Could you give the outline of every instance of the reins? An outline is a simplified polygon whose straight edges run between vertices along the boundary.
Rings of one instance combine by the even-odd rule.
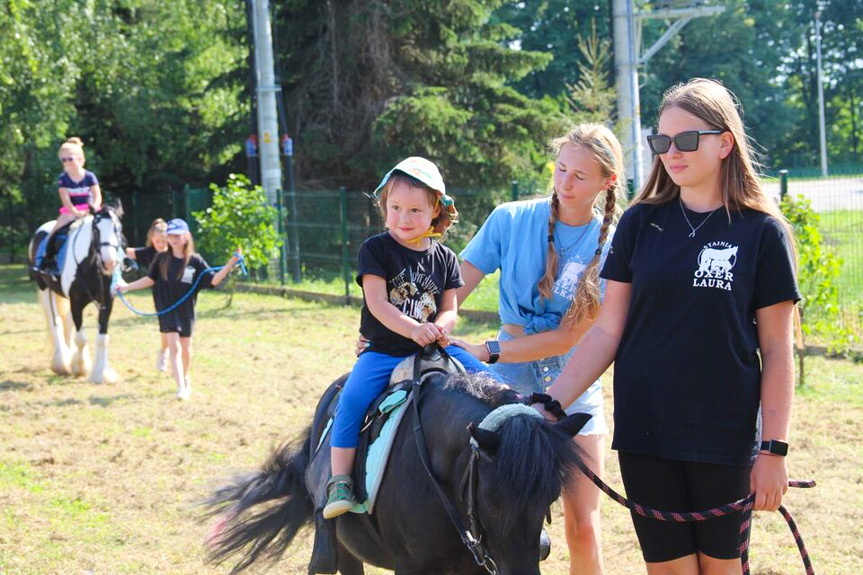
[[[143,312],[137,309],[125,298],[123,293],[115,290],[116,286],[122,274],[118,265],[115,269],[111,284],[111,291],[116,293],[119,298],[129,310],[138,315],[148,317],[154,317],[163,315],[169,313],[175,309],[195,293],[198,286],[205,275],[210,272],[216,272],[224,268],[225,266],[208,267],[202,271],[187,292],[171,305],[163,310],[154,312]],[[240,268],[243,275],[249,275],[244,264],[244,259],[242,255],[238,253],[232,254],[237,257]]]
[[[620,495],[599,478],[588,466],[579,460],[578,465],[580,469],[598,488],[620,504],[641,516],[661,521],[672,522],[690,522],[703,521],[728,515],[737,512],[742,514],[740,530],[740,549],[743,575],[748,575],[750,571],[748,554],[751,519],[755,498],[755,493],[723,506],[696,512],[674,512],[660,511],[648,508],[633,502]],[[814,571],[802,537],[791,515],[784,506],[780,505],[778,510],[785,519],[793,535],[801,556],[807,575],[814,575]],[[788,486],[798,488],[813,488],[817,483],[813,480],[790,480]]]
[[[497,565],[484,545],[481,527],[476,508],[476,487],[477,475],[476,464],[480,456],[478,448],[471,446],[472,452],[461,484],[464,491],[466,480],[468,515],[470,527],[466,529],[460,518],[458,510],[444,491],[432,470],[428,451],[422,430],[419,408],[422,388],[420,366],[421,351],[415,356],[412,382],[414,421],[413,431],[420,459],[427,474],[435,488],[446,512],[464,544],[470,552],[477,564],[485,569],[491,575],[498,575]],[[447,359],[452,361],[450,357],[441,347],[437,349]]]

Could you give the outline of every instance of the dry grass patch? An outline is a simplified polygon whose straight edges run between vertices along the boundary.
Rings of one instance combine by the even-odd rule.
[[[319,392],[353,364],[352,349],[359,321],[358,310],[248,294],[235,295],[232,307],[225,309],[226,295],[208,291],[200,297],[192,366],[193,396],[187,404],[175,400],[172,380],[154,370],[158,336],[155,320],[135,317],[118,303],[111,326],[111,361],[123,380],[118,385],[96,386],[77,379],[56,377],[47,370],[48,350],[43,318],[32,288],[19,268],[0,267],[0,523],[0,573],[4,574],[224,574],[230,569],[206,564],[202,540],[208,526],[197,521],[198,511],[192,504],[204,496],[212,484],[234,471],[257,467],[273,445],[300,432],[309,421]],[[863,478],[860,430],[863,419],[863,367],[846,361],[810,360],[812,387],[799,395],[790,463],[793,477],[814,477],[820,484],[814,491],[793,490],[785,500],[802,530],[819,574],[863,574]],[[758,514],[753,535],[753,574],[794,574],[803,572],[792,539],[779,514]],[[644,572],[627,511],[607,499],[603,504],[603,532],[607,571],[611,575]],[[305,531],[274,572],[305,574],[311,540]],[[544,573],[565,573],[568,563],[559,508],[551,528],[553,551]],[[463,328],[475,341],[493,335],[491,326],[468,325]],[[608,482],[620,486],[615,454],[607,452]],[[144,310],[152,306],[148,293],[132,298]],[[94,340],[95,313],[87,313],[88,335]],[[610,384],[606,391],[610,416]]]

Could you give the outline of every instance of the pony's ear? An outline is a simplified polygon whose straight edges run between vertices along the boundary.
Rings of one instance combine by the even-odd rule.
[[[577,414],[570,415],[560,420],[556,425],[556,427],[571,437],[574,437],[586,424],[592,416],[586,413],[575,413]]]
[[[498,433],[486,430],[476,427],[474,423],[469,423],[467,428],[470,434],[482,450],[492,454],[496,452],[500,442],[500,437]]]
[[[118,217],[122,219],[124,212],[122,202],[120,198],[116,198],[112,200],[111,205],[115,213]]]

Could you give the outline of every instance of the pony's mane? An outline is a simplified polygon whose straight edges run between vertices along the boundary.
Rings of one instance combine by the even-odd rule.
[[[502,405],[523,402],[524,398],[517,391],[486,374],[477,373],[469,375],[457,374],[448,377],[444,387],[470,396],[479,400],[493,409]]]
[[[505,501],[495,518],[498,529],[503,533],[511,533],[518,525],[527,510],[541,502],[551,502],[557,499],[563,487],[570,483],[574,473],[579,473],[577,466],[582,459],[582,454],[572,438],[554,425],[542,419],[521,415],[507,420],[499,430],[500,442],[494,455],[494,490],[500,501]],[[519,393],[486,375],[476,374],[449,376],[445,387],[471,396],[481,401],[493,409],[502,405],[525,401]]]

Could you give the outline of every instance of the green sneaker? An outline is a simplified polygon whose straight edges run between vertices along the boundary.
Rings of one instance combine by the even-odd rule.
[[[332,519],[350,511],[356,503],[355,497],[353,493],[353,482],[351,477],[346,475],[338,475],[333,477],[327,482],[328,498],[327,503],[323,510],[323,517],[326,519]]]

